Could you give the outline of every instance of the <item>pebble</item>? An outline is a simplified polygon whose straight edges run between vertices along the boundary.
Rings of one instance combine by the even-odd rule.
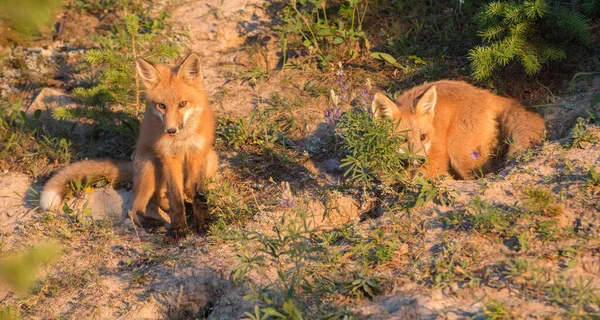
[[[331,158],[327,160],[326,160],[324,164],[323,163],[325,171],[333,173],[339,173],[343,172],[343,169],[341,167],[341,163],[339,159],[335,158]]]

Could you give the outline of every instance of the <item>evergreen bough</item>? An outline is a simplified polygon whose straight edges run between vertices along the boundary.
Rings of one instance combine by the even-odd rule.
[[[73,95],[79,98],[88,105],[119,104],[125,106],[128,111],[133,107],[136,116],[139,112],[140,106],[141,83],[135,68],[135,61],[139,56],[151,61],[156,61],[175,58],[179,52],[178,47],[173,43],[165,41],[157,41],[164,28],[165,15],[153,20],[143,15],[127,14],[123,17],[122,24],[115,26],[113,31],[105,36],[99,36],[95,39],[101,44],[99,49],[89,50],[85,56],[85,61],[93,67],[100,67],[101,71],[97,75],[94,85],[88,88],[79,87],[73,91]]]
[[[589,19],[569,7],[565,6],[564,1],[544,0],[529,0],[525,1],[494,1],[483,7],[476,17],[476,21],[480,27],[479,35],[483,40],[485,44],[474,48],[468,53],[474,78],[480,80],[489,78],[497,67],[506,65],[516,60],[523,66],[527,74],[534,74],[540,71],[542,64],[554,60],[560,60],[566,58],[565,46],[573,42],[588,44],[591,40],[589,29]],[[584,12],[591,12],[597,6],[596,1],[584,1]]]

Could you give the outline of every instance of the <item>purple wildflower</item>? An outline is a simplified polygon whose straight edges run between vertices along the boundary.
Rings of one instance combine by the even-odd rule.
[[[372,115],[373,110],[372,109],[372,102],[374,98],[374,95],[369,94],[367,89],[363,89],[361,93],[360,99],[361,107],[365,110],[366,110]]]
[[[325,121],[335,127],[335,123],[337,119],[341,117],[341,108],[337,106],[331,106],[329,109],[325,110]]]

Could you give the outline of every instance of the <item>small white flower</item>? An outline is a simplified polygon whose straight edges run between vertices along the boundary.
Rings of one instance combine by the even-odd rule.
[[[330,96],[334,105],[334,106],[338,106],[339,102],[339,97],[332,88],[330,91]]]

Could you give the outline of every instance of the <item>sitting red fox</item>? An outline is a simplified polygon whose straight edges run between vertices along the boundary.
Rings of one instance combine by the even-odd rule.
[[[170,215],[169,235],[178,238],[186,234],[187,226],[185,216],[184,195],[193,200],[193,212],[199,228],[203,227],[208,214],[204,192],[204,179],[213,175],[218,167],[218,159],[213,147],[215,129],[213,115],[204,86],[200,58],[195,54],[190,54],[179,66],[172,68],[161,65],[154,65],[142,59],[137,59],[136,63],[137,71],[147,90],[146,98],[148,102],[135,150],[133,162],[106,159],[81,161],[65,167],[47,182],[41,194],[40,207],[45,210],[56,208],[60,205],[71,181],[106,178],[111,181],[125,181],[133,179],[133,211],[137,224],[146,217],[145,213],[150,200]]]
[[[396,132],[406,131],[409,151],[428,158],[428,163],[419,170],[432,177],[444,174],[449,174],[458,179],[472,179],[478,174],[492,171],[497,157],[503,153],[506,148],[505,141],[508,142],[508,155],[514,155],[542,142],[545,130],[544,120],[538,113],[528,110],[515,100],[496,95],[488,91],[474,87],[463,81],[442,80],[432,83],[426,83],[406,91],[394,102],[381,93],[376,93],[372,105],[375,116],[383,115],[399,122]]]

